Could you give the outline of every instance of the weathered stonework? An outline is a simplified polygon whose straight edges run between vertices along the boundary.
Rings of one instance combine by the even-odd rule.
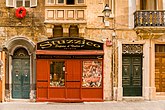
[[[143,67],[143,76],[144,78],[143,83],[144,85],[143,90],[143,94],[142,98],[147,100],[156,98],[155,82],[153,82],[155,73],[155,64],[153,63],[155,59],[154,52],[155,52],[154,48],[155,44],[164,44],[164,36],[157,36],[148,32],[139,33],[140,31],[135,30],[130,24],[130,16],[134,16],[129,14],[131,5],[129,5],[130,0],[114,0],[113,8],[111,14],[114,16],[110,17],[104,18],[102,12],[104,8],[105,4],[105,0],[85,0],[86,2],[85,6],[82,6],[85,11],[84,17],[84,21],[79,20],[75,21],[71,20],[65,20],[61,22],[58,21],[54,22],[48,20],[45,23],[45,17],[48,15],[45,15],[45,9],[50,7],[45,7],[45,0],[38,0],[38,6],[34,8],[27,8],[27,14],[24,19],[20,19],[16,18],[15,13],[16,8],[10,8],[5,6],[5,0],[0,0],[0,44],[0,48],[4,48],[4,44],[10,44],[14,45],[9,41],[16,41],[14,46],[18,43],[17,38],[23,37],[28,38],[23,40],[30,42],[30,44],[34,45],[38,42],[46,40],[49,38],[52,38],[54,25],[61,25],[63,28],[63,37],[69,36],[69,29],[70,25],[77,25],[79,29],[79,37],[82,37],[104,43],[104,81],[103,79],[104,87],[104,95],[103,100],[123,100],[122,75],[122,44],[143,44],[143,54],[144,58]],[[36,96],[35,87],[32,87],[30,94],[30,100],[35,101]],[[6,91],[5,100],[9,101],[11,97],[11,91],[7,89],[5,90],[5,86],[2,88]],[[136,10],[140,10],[140,4],[139,0],[136,0]],[[112,42],[111,46],[106,46],[106,41],[107,39]],[[35,63],[35,50],[29,54],[33,54],[32,57]],[[6,74],[6,84],[9,85],[9,80]],[[105,26],[105,21],[109,22],[109,26]],[[62,7],[67,9],[68,9],[67,5]],[[56,6],[57,9],[62,6]],[[151,56],[150,49],[153,52]],[[8,60],[11,58],[7,57],[5,58]],[[32,70],[32,73],[35,73],[35,70]],[[158,34],[164,35],[162,32]],[[32,65],[34,69],[36,65]],[[152,62],[151,60],[147,57],[151,57]],[[148,66],[151,62],[151,67]],[[148,39],[151,38],[151,34],[153,39]],[[35,81],[33,81],[33,82],[35,86]],[[53,14],[49,16],[54,16]],[[77,7],[74,8],[77,9]]]

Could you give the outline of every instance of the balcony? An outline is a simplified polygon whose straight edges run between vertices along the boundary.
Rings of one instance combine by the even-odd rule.
[[[53,6],[46,6],[45,11],[45,23],[54,23],[58,24],[59,22],[59,24],[64,23],[86,23],[86,6],[84,5],[80,6],[82,5],[76,6],[77,5],[66,6],[68,5],[61,6],[55,5]]]
[[[155,36],[159,36],[163,34],[164,34],[165,28],[165,11],[143,11],[139,10],[141,11],[136,11],[134,14],[134,27],[137,32],[138,33],[139,33],[144,36],[146,35],[144,34],[151,34],[151,33],[155,35]]]

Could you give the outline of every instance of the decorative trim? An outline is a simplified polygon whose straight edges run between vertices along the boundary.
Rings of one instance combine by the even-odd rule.
[[[122,47],[122,54],[142,54],[143,52],[143,45],[139,44],[123,44]]]

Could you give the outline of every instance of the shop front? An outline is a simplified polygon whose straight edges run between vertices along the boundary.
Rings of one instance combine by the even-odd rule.
[[[103,53],[104,55],[103,48],[103,43],[98,42],[85,39],[81,38],[71,38],[61,37],[63,38],[58,38],[52,39],[37,43],[37,49],[36,53],[37,63],[36,62],[37,70],[37,95],[36,100],[39,101],[62,102],[72,102],[95,101],[103,101]]]

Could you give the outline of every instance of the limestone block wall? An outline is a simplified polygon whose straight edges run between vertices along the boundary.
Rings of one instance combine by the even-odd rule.
[[[26,14],[25,18],[22,19],[18,19],[15,15],[16,8],[12,8],[6,7],[6,2],[5,0],[1,0],[0,3],[0,42],[1,44],[12,37],[17,36],[22,36],[27,37],[36,42],[40,39],[41,36],[45,34],[44,23],[44,0],[38,0],[38,6],[34,8],[26,8],[27,13]]]
[[[0,0],[0,48],[2,48],[4,44],[12,38],[17,37],[25,37],[31,40],[35,43],[39,41],[41,41],[41,39],[45,37],[45,33],[44,18],[44,6],[45,0],[38,0],[38,4],[37,7],[31,8],[26,8],[26,14],[25,18],[21,19],[19,19],[15,16],[15,12],[17,8],[11,7],[6,7],[6,0]],[[0,58],[4,61],[3,70],[4,75],[2,85],[0,85],[2,88],[2,97],[3,97],[2,101],[9,101],[10,97],[10,93],[11,94],[9,90],[11,89],[9,85],[9,79],[8,72],[6,71],[8,67],[6,63],[8,63],[8,56],[7,57],[5,53],[4,56]],[[34,93],[30,94],[30,99],[31,97],[35,98],[35,90],[34,92]],[[35,85],[34,86],[33,84],[31,88],[32,91],[32,93],[35,89]],[[5,62],[6,60],[7,62]],[[35,84],[35,81],[34,83]]]

